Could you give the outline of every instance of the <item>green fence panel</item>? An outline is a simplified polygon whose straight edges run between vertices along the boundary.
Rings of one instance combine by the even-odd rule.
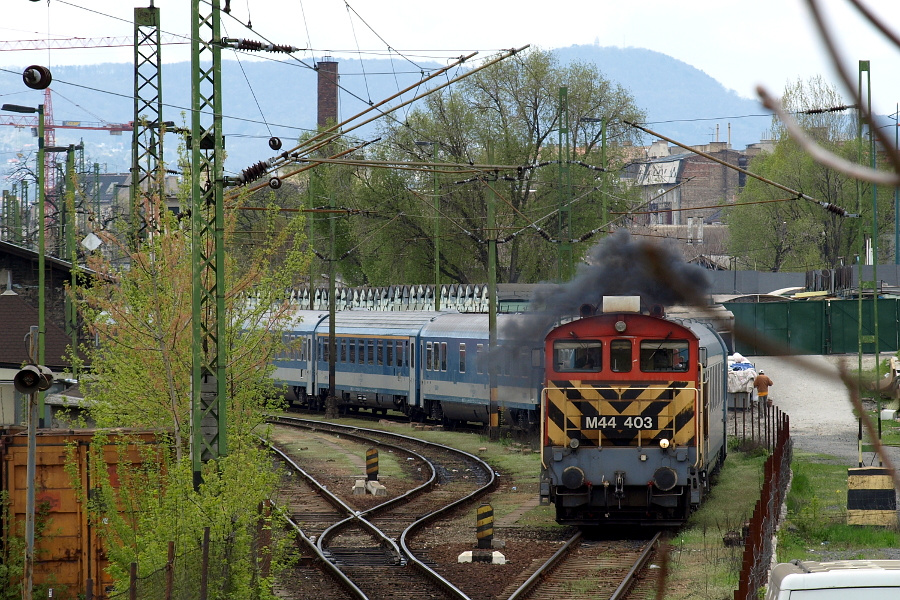
[[[723,305],[734,314],[735,329],[738,330],[742,329],[747,330],[756,331],[757,313],[756,307],[760,305],[753,303],[724,303]],[[734,351],[746,356],[752,356],[760,354],[752,340],[740,337],[736,333],[734,336]]]
[[[859,349],[859,329],[858,325],[859,305],[858,300],[831,300],[829,326],[831,333],[831,353],[837,354],[846,353],[857,353]],[[878,299],[878,324],[879,352],[896,352],[900,346],[900,326],[898,326],[898,315],[900,315],[900,302],[896,299]],[[873,303],[865,300],[862,304],[862,336],[874,336]],[[875,353],[875,343],[864,343],[862,349],[864,353]]]
[[[887,352],[892,353],[900,349],[900,332],[898,326],[898,314],[900,314],[900,302],[896,299],[878,299],[878,306],[879,346],[879,352]]]
[[[830,335],[830,353],[834,354],[857,353],[859,348],[858,343],[859,336],[858,323],[859,303],[855,300],[833,300],[828,302],[829,309],[828,314],[828,327]]]
[[[788,348],[790,337],[788,303],[783,301],[776,303],[727,303],[723,305],[735,315],[735,325],[737,329],[743,329],[771,343]],[[754,339],[739,338],[735,335],[735,350],[744,355],[751,356],[765,354]]]
[[[826,341],[826,302],[821,301],[785,302],[788,312],[788,350],[794,354],[827,354]]]
[[[727,303],[723,305],[735,315],[735,328],[751,330],[767,341],[795,354],[856,354],[859,350],[859,304],[857,300],[831,300],[827,301],[804,301],[769,303]],[[892,353],[900,349],[900,299],[878,299],[878,324],[879,352]],[[755,340],[735,337],[735,351],[748,356],[767,354]],[[862,336],[874,336],[873,303],[865,300],[862,304],[863,320]],[[863,353],[875,353],[875,343],[863,343]]]

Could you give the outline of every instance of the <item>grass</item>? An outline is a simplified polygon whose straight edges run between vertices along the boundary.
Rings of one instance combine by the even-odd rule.
[[[778,562],[787,562],[794,559],[809,560],[869,558],[887,558],[886,549],[900,547],[900,536],[897,531],[876,527],[851,526],[846,524],[847,476],[847,467],[827,462],[831,457],[807,454],[795,454],[792,466],[793,478],[787,500],[787,516],[778,535],[777,558]]]
[[[762,482],[765,456],[758,452],[741,452],[731,449],[716,485],[700,510],[693,514],[688,524],[671,541],[668,579],[666,583],[666,599],[704,598],[715,599],[732,597],[735,590],[743,553],[743,547],[727,547],[722,540],[730,532],[739,532],[752,513]]]

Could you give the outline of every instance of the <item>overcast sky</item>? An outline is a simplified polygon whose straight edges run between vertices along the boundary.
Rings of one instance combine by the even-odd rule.
[[[545,3],[498,0],[440,2],[415,0],[231,0],[232,17],[223,18],[223,34],[235,37],[265,37],[276,43],[312,49],[297,56],[315,58],[328,54],[347,60],[357,57],[387,56],[389,47],[419,59],[441,59],[468,51],[480,51],[484,57],[496,50],[532,44],[548,49],[576,44],[646,48],[668,54],[704,71],[744,97],[755,98],[755,85],[762,84],[779,95],[787,81],[822,74],[828,81],[838,81],[813,26],[805,0],[646,0],[639,2],[600,0],[571,0]],[[62,37],[131,36],[133,6],[148,6],[149,0],[138,3],[125,0],[4,0],[0,41]],[[820,0],[838,37],[854,80],[859,59],[871,60],[873,102],[877,113],[892,114],[900,97],[900,52],[859,16],[848,0]],[[133,60],[131,47],[96,50],[80,49],[0,52],[0,69],[30,64],[61,65]],[[190,31],[189,0],[154,0],[161,11],[163,31],[185,35]],[[900,33],[900,7],[895,0],[861,0],[887,23]],[[189,59],[186,46],[166,46],[163,51],[165,62]],[[248,19],[248,12],[256,35],[242,26]],[[13,94],[13,90],[0,89],[1,96]]]

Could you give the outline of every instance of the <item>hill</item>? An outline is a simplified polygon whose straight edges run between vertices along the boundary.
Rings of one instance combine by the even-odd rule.
[[[647,111],[650,128],[691,145],[713,142],[717,123],[721,142],[727,139],[730,122],[732,144],[736,149],[757,141],[770,126],[770,117],[728,118],[763,113],[757,102],[738,96],[698,69],[663,54],[645,49],[590,46],[573,46],[556,50],[561,63],[577,60],[596,63],[602,72],[631,91],[638,105]],[[316,125],[316,73],[298,62],[248,61],[223,60],[223,106],[228,170],[234,172],[272,155],[266,142],[272,134],[281,137],[286,145]],[[128,122],[132,120],[133,67],[129,64],[111,63],[86,66],[54,66],[54,115],[57,120]],[[340,60],[342,90],[340,101],[342,118],[353,116],[368,106],[421,79],[421,67],[437,68],[437,64],[415,65],[399,60]],[[85,140],[87,161],[101,163],[110,171],[126,171],[130,165],[129,136],[113,137],[101,132],[57,130],[57,146]],[[187,62],[163,65],[164,119],[189,124],[190,86],[190,66]],[[12,153],[33,142],[28,131],[0,128],[0,152]],[[0,72],[0,88],[14,91],[22,87],[21,79],[14,70]],[[353,132],[353,136],[369,140],[377,134],[374,123]],[[39,94],[31,92],[9,100],[25,104],[42,102]],[[166,159],[174,162],[177,137],[167,137]]]

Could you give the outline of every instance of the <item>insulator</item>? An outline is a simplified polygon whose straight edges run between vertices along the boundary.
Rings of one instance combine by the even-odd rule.
[[[271,149],[276,151],[281,149],[282,145],[282,141],[277,137],[272,136],[269,140],[268,144]]]
[[[827,210],[840,216],[844,216],[844,217],[848,216],[846,209],[830,203],[822,203],[822,206]]]
[[[268,184],[270,188],[278,190],[282,185],[282,182],[280,178],[276,177],[271,177]]]
[[[221,43],[223,46],[246,51],[261,51],[291,53],[300,49],[289,45],[265,43],[256,40],[229,38],[222,38]]]
[[[240,178],[243,183],[247,183],[264,175],[268,167],[267,162],[261,161],[241,171],[241,175]]]
[[[264,47],[264,43],[254,40],[240,39],[237,45],[237,49],[251,51],[261,51]]]
[[[275,52],[279,52],[288,53],[295,52],[300,49],[289,45],[272,44],[270,50],[270,51]]]
[[[46,67],[35,65],[27,67],[23,72],[23,80],[26,86],[32,89],[41,90],[46,89],[52,83],[52,76],[50,70]]]

